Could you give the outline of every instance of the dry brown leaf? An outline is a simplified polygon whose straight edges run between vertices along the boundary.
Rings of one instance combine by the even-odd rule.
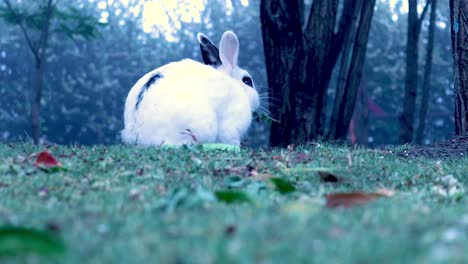
[[[360,192],[340,193],[334,193],[326,195],[326,207],[332,208],[337,207],[348,207],[366,204],[380,197],[390,197],[394,195],[394,191],[385,188],[381,188],[375,192],[369,193]]]

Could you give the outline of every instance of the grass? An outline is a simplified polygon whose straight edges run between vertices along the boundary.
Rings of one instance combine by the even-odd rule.
[[[68,170],[48,173],[33,166],[35,156],[27,157],[41,150],[27,144],[11,145],[2,144],[0,148],[0,226],[11,225],[53,231],[65,240],[67,251],[61,259],[44,259],[28,256],[3,257],[2,263],[32,262],[83,263],[347,263],[468,263],[468,200],[465,191],[468,187],[468,159],[444,160],[422,159],[404,159],[388,151],[340,147],[319,144],[293,150],[254,151],[245,149],[240,152],[206,151],[197,148],[167,149],[141,148],[128,146],[54,147],[49,150]],[[396,190],[392,197],[378,199],[368,204],[346,208],[326,208],[325,194],[355,191],[373,192],[382,187]],[[317,169],[339,176],[342,181],[335,183],[323,182],[317,173]],[[271,177],[279,178],[286,193],[271,181]],[[227,197],[226,201],[217,198],[238,192],[243,197]],[[453,195],[444,195],[445,190],[457,187]],[[447,175],[453,175],[452,181],[445,180]]]

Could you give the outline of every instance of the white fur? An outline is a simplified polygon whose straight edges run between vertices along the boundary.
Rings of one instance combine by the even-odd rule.
[[[171,63],[150,72],[143,76],[131,89],[126,100],[124,117],[125,127],[122,133],[122,139],[124,143],[131,144],[154,145],[158,146],[163,144],[172,145],[212,143],[222,143],[239,145],[242,137],[249,127],[252,117],[252,112],[256,110],[259,104],[259,96],[255,89],[246,85],[241,81],[246,72],[237,66],[238,46],[237,38],[234,33],[229,31],[224,34],[220,44],[220,57],[223,64],[217,68],[188,59]],[[162,74],[162,78],[158,79],[146,91],[138,109],[135,106],[138,95],[148,80],[156,73]],[[228,42],[227,47],[223,47],[223,41]]]

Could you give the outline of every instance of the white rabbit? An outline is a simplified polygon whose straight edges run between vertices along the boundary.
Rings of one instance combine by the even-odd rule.
[[[218,48],[204,35],[200,33],[197,35],[205,65],[190,59],[170,63],[148,73],[138,80],[129,93],[126,100],[124,118],[125,127],[121,133],[123,142],[129,144],[156,145],[173,145],[215,143],[225,143],[239,146],[242,137],[248,129],[252,119],[252,113],[259,107],[259,96],[254,86],[251,76],[244,70],[238,67],[239,43],[237,36],[231,31],[226,31],[223,35]]]

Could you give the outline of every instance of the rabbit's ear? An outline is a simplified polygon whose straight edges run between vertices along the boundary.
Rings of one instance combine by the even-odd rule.
[[[222,64],[230,70],[231,70],[237,66],[239,51],[239,41],[235,33],[231,31],[226,31],[223,35],[221,39],[219,47],[220,47],[220,53],[219,53]]]
[[[200,45],[201,52],[203,60],[206,65],[216,66],[220,66],[222,63],[219,56],[219,51],[217,47],[203,34],[198,32],[197,37],[198,41]]]

